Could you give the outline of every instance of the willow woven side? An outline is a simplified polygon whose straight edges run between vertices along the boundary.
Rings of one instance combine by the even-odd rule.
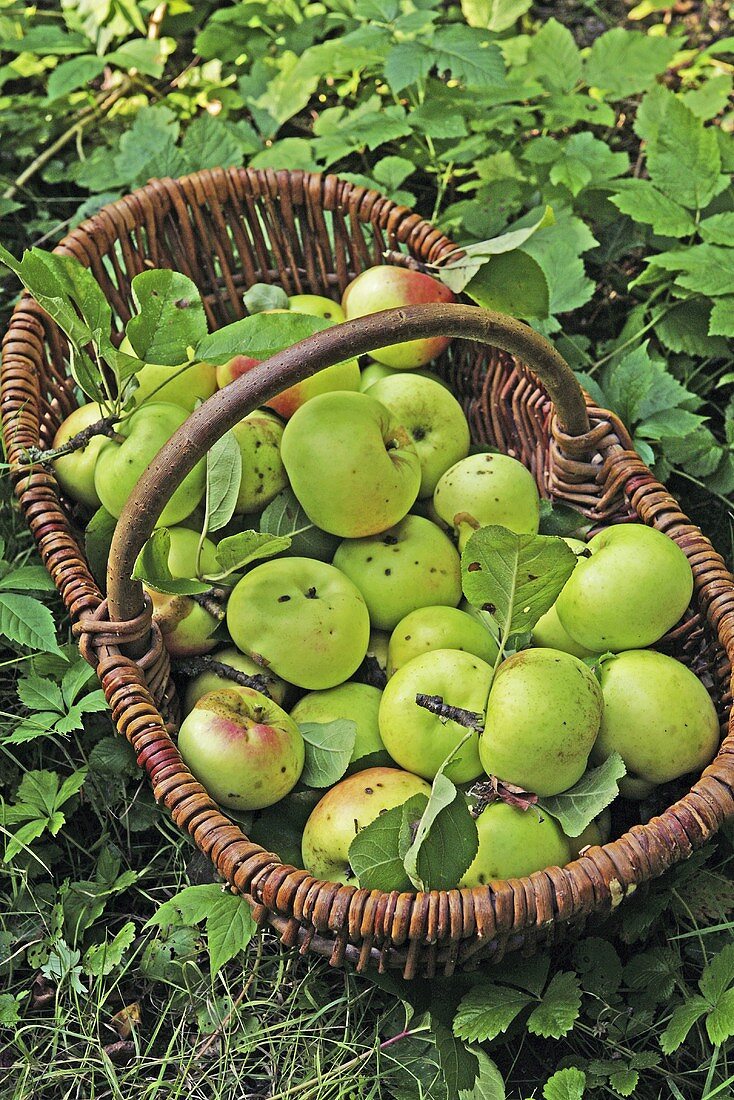
[[[48,469],[22,467],[28,448],[48,446],[59,423],[76,404],[65,339],[36,303],[26,297],[19,303],[4,339],[0,396],[6,444],[16,492],[44,562],[68,607],[84,655],[96,666],[118,730],[131,742],[157,798],[212,862],[230,888],[252,900],[258,920],[272,923],[285,943],[328,956],[331,962],[400,969],[405,976],[452,973],[521,946],[529,950],[615,907],[636,888],[688,856],[734,814],[734,742],[730,722],[732,655],[734,651],[734,582],[721,557],[639,458],[623,425],[611,413],[588,403],[590,431],[571,437],[560,428],[545,390],[525,366],[506,354],[456,339],[438,367],[465,409],[475,442],[487,442],[520,459],[532,470],[542,494],[573,505],[597,527],[636,520],[658,527],[678,542],[691,563],[696,583],[690,613],[660,647],[689,664],[712,690],[725,736],[717,757],[688,792],[659,816],[565,866],[471,890],[387,894],[318,881],[253,843],[221,811],[184,767],[169,731],[176,721],[176,695],[165,650],[155,630],[142,661],[125,655],[123,648],[148,638],[150,607],[132,623],[110,622],[106,602],[84,558],[81,523]],[[147,267],[169,267],[189,275],[201,289],[212,329],[243,316],[242,290],[255,281],[278,282],[289,293],[339,293],[357,272],[385,258],[404,264],[440,263],[455,246],[431,225],[373,192],[327,175],[230,169],[204,172],[178,180],[156,181],[100,211],[67,236],[56,251],[73,255],[93,271],[111,302],[120,334],[132,312],[131,279]]]

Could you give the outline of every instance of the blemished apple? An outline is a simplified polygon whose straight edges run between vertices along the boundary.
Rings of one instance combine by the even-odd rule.
[[[615,750],[621,755],[627,768],[624,797],[644,797],[649,791],[643,784],[659,785],[690,773],[699,773],[716,755],[720,738],[719,722],[714,705],[704,685],[689,668],[671,657],[651,650],[628,650],[601,664],[601,680],[604,705],[599,735],[592,753],[592,761],[599,763]],[[643,785],[636,789],[634,781],[641,781]]]
[[[522,463],[507,455],[492,453],[479,453],[464,458],[445,472],[438,481],[434,495],[434,505],[437,513],[445,523],[456,530],[461,551],[476,528],[491,525],[500,525],[518,534],[537,534],[539,526],[540,505],[538,490],[532,474]]]
[[[355,682],[347,682],[326,690],[308,693],[299,700],[291,711],[291,717],[300,725],[304,723],[330,723],[343,718],[356,724],[356,739],[349,762],[355,762],[368,755],[385,751],[379,730],[378,715],[382,692],[378,688]]]
[[[422,779],[411,773],[393,768],[377,767],[362,771],[342,780],[327,792],[313,810],[305,826],[302,843],[302,854],[304,867],[316,878],[358,885],[349,863],[349,848],[356,834],[386,811],[401,805],[415,794],[430,795],[430,786]]]
[[[238,444],[242,458],[242,475],[235,510],[235,515],[247,515],[260,512],[287,486],[288,480],[280,453],[280,446],[283,434],[283,425],[275,415],[261,409],[251,413],[234,426],[232,433]]]
[[[640,524],[616,524],[594,536],[588,543],[589,557],[581,558],[555,604],[560,622],[572,638],[592,652],[601,653],[643,648],[656,642],[678,622],[689,604],[693,590],[693,574],[686,556],[677,544],[660,530]]]
[[[468,455],[471,440],[468,423],[461,407],[450,391],[439,382],[409,373],[396,373],[391,377],[385,378],[370,387],[369,393],[387,407],[407,430],[415,445],[421,464],[421,483],[419,498],[431,497],[441,476],[451,467]]]
[[[523,877],[550,866],[563,866],[571,859],[571,848],[558,823],[549,815],[531,807],[525,811],[498,800],[486,807],[476,819],[479,842],[478,853],[460,881],[460,887],[481,887],[493,880]]]
[[[329,298],[320,295],[308,294],[299,294],[288,297],[290,311],[323,318],[334,323],[342,323],[346,318],[341,305]]]
[[[419,607],[430,605],[456,606],[461,598],[461,569],[459,557],[450,539],[430,521],[414,515],[408,515],[396,525],[379,534],[360,539],[346,539],[338,546],[332,563],[353,581],[364,597],[373,626],[385,631],[391,631],[405,615]]]
[[[259,692],[239,685],[231,685],[201,697],[182,723],[178,736],[178,747],[185,764],[217,803],[227,808],[243,811],[262,809],[277,802],[292,790],[301,775],[304,763],[304,742],[297,725],[275,702]]]
[[[216,369],[213,365],[205,362],[196,362],[189,365],[184,364],[171,366],[147,363],[135,375],[137,386],[131,391],[134,404],[139,406],[150,401],[171,403],[182,407],[188,412],[192,412],[199,401],[203,402],[213,395],[217,388]],[[130,355],[136,354],[129,340],[125,336],[120,345],[120,350]]]
[[[101,503],[94,486],[94,470],[101,446],[106,437],[102,435],[92,437],[85,446],[55,460],[53,464],[55,476],[63,492],[72,499],[92,509],[98,509]],[[92,402],[79,407],[66,417],[57,430],[52,443],[52,449],[56,449],[67,443],[71,438],[98,421],[104,416],[104,412],[97,403]]]
[[[187,413],[181,406],[169,403],[150,402],[143,405],[117,426],[116,431],[122,440],[105,438],[99,448],[94,477],[95,490],[102,505],[115,517],[119,517],[130,494],[140,478],[160,450],[187,418]],[[157,526],[168,526],[178,523],[190,515],[203,497],[205,485],[205,463],[202,459],[193,469],[174,492],[157,521]]]
[[[317,372],[308,378],[288,388],[266,403],[266,407],[277,413],[282,419],[287,420],[302,406],[316,396],[337,391],[359,391],[361,378],[358,360],[349,359]],[[261,361],[244,356],[235,356],[225,364],[217,368],[217,379],[219,388],[223,388],[237,378],[253,369]]]
[[[339,392],[316,396],[298,409],[286,426],[281,447],[281,455],[294,492],[310,520],[321,529],[344,538],[357,538],[383,532],[403,518],[417,497],[421,479],[420,462],[414,445],[407,432],[381,403],[366,394]]]
[[[387,673],[391,678],[397,670],[421,654],[439,649],[462,650],[478,657],[493,666],[498,654],[498,645],[494,636],[478,617],[472,616],[457,608],[445,606],[426,606],[411,612],[400,620],[389,639]]]
[[[341,303],[348,321],[353,319],[396,307],[425,303],[443,303],[456,301],[452,290],[426,274],[394,266],[377,266],[364,271],[347,286]],[[409,341],[374,350],[370,353],[373,359],[395,369],[409,370],[421,367],[445,351],[451,340],[447,337],[434,337],[426,339]]]
[[[160,593],[146,583],[145,588],[153,602],[153,618],[160,629],[164,643],[170,654],[177,657],[199,656],[210,652],[217,643],[212,637],[220,621],[189,595]],[[183,527],[173,527],[169,529],[170,541],[168,568],[175,579],[194,579],[197,575],[197,556],[199,556],[199,576],[203,577],[218,570],[215,544],[207,538],[203,538],[200,557],[198,551],[200,536],[197,532]]]
[[[486,711],[486,724],[479,743],[479,753],[485,772],[542,796],[555,795],[573,786],[582,776],[599,730],[602,712],[602,691],[594,674],[580,659],[561,651],[546,649],[526,649],[505,660],[495,674]]]
[[[238,582],[228,599],[227,628],[237,648],[251,656],[258,664],[293,684],[311,690],[328,689],[348,679],[360,665],[367,651],[370,630],[369,615],[363,598],[354,584],[333,566],[311,558],[291,557],[269,560],[255,567]]]
[[[492,667],[476,656],[459,650],[435,650],[414,658],[395,672],[384,689],[379,712],[380,732],[387,751],[400,766],[427,779],[433,779],[444,761],[469,733],[468,738],[445,769],[446,776],[456,783],[464,783],[478,777],[483,770],[478,750],[479,734],[457,722],[437,715],[415,702],[418,694],[440,697],[445,704],[483,716],[492,677]]]
[[[533,636],[533,644],[540,647],[560,650],[571,654],[582,659],[592,655],[592,651],[575,641],[561,624],[555,603],[538,621],[532,632]],[[588,553],[586,544],[580,540],[565,536],[564,540],[577,556]]]
[[[268,695],[280,706],[285,706],[289,692],[289,685],[270,671],[261,667],[248,656],[239,652],[235,647],[228,647],[210,656],[217,662],[249,676],[258,676],[264,680]],[[202,696],[210,692],[226,688],[235,682],[213,671],[207,670],[190,679],[186,688],[184,709],[187,714]]]

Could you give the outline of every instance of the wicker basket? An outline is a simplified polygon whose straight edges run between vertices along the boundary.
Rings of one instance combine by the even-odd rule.
[[[718,755],[688,793],[659,816],[566,866],[479,888],[411,894],[373,892],[314,879],[251,842],[222,812],[185,768],[169,733],[176,720],[176,699],[167,656],[138,586],[129,581],[130,565],[172,488],[220,433],[272,394],[340,357],[384,344],[387,322],[396,340],[440,332],[457,338],[438,366],[466,411],[475,442],[488,442],[523,461],[532,471],[543,495],[570,503],[598,526],[637,519],[657,527],[677,541],[691,562],[695,580],[694,602],[684,621],[660,646],[688,664],[709,684],[726,734],[734,638],[734,580],[718,554],[636,455],[626,430],[611,413],[585,403],[563,360],[524,326],[469,306],[416,307],[322,332],[245,376],[196,411],[143,477],[116,530],[105,600],[84,559],[80,532],[50,470],[22,465],[27,448],[49,446],[58,424],[76,405],[65,338],[31,298],[22,298],[4,338],[1,399],[5,438],[17,493],[42,557],[71,614],[83,654],[96,666],[118,730],[130,741],[160,800],[233,889],[251,899],[257,919],[275,926],[285,943],[328,956],[332,964],[399,968],[405,976],[444,974],[551,940],[595,913],[609,912],[638,886],[690,855],[734,813],[734,736],[726,736]],[[101,210],[66,237],[57,250],[89,266],[106,293],[121,328],[131,315],[131,279],[147,267],[168,267],[186,273],[200,286],[212,329],[243,316],[242,291],[256,281],[278,281],[287,292],[339,293],[361,269],[384,260],[410,265],[442,262],[454,246],[431,225],[376,193],[329,176],[231,169],[202,172],[182,179],[157,181]]]

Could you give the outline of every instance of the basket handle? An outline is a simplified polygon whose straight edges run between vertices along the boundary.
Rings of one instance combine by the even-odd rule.
[[[581,436],[590,431],[584,396],[568,364],[544,337],[519,321],[502,314],[463,304],[426,304],[388,310],[334,326],[310,336],[254,368],[217,393],[194,411],[155,457],[130,496],[116,526],[108,561],[107,589],[110,620],[124,623],[140,615],[144,607],[142,585],[130,579],[138,554],[154,530],[157,519],[178,485],[215,442],[246,415],[286,388],[339,361],[366,354],[375,349],[410,340],[442,336],[462,338],[501,349],[521,359],[537,374],[554,404],[559,424],[568,435]],[[124,651],[133,658],[143,655],[144,643],[129,644]]]

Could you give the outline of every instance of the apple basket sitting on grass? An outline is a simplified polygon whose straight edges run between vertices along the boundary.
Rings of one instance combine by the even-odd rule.
[[[118,730],[129,740],[161,801],[233,890],[251,900],[257,921],[271,923],[286,944],[327,956],[331,962],[400,969],[405,976],[445,974],[501,957],[508,949],[531,949],[616,908],[627,896],[702,845],[734,811],[734,741],[730,733],[693,787],[663,812],[607,844],[584,847],[576,860],[522,877],[459,888],[383,892],[316,878],[252,842],[186,769],[174,741],[179,709],[168,657],[139,583],[131,579],[138,557],[175,488],[225,432],[281,391],[331,364],[403,341],[439,337],[454,338],[432,368],[446,382],[466,413],[474,444],[512,455],[530,470],[542,496],[577,510],[580,524],[597,531],[632,521],[656,528],[678,544],[693,571],[692,605],[656,647],[688,665],[709,688],[726,735],[734,635],[734,581],[721,558],[636,454],[625,428],[614,415],[588,402],[562,358],[527,326],[470,305],[442,304],[412,306],[361,318],[314,334],[238,379],[195,409],[142,475],[119,519],[109,555],[106,599],[91,573],[72,514],[51,468],[26,464],[29,450],[49,448],[59,425],[78,403],[66,338],[35,301],[26,296],[17,306],[3,344],[2,407],[4,429],[16,490],[42,557],[71,614],[84,655],[95,664]],[[360,271],[385,262],[411,268],[440,265],[457,252],[453,244],[418,216],[377,194],[331,176],[232,169],[203,172],[183,179],[157,181],[103,209],[67,236],[55,252],[75,257],[91,270],[103,289],[121,329],[133,313],[132,279],[147,268],[169,268],[191,277],[202,293],[210,331],[245,316],[243,293],[255,283],[276,283],[289,294],[318,294],[337,299]]]

